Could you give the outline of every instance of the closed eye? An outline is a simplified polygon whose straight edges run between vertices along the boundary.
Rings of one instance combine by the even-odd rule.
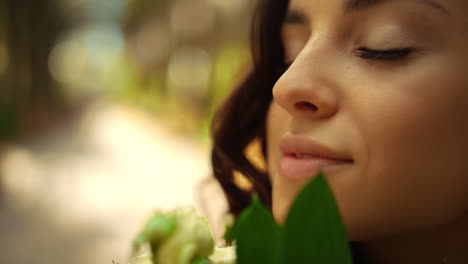
[[[358,57],[369,60],[386,61],[395,61],[402,60],[408,57],[415,50],[412,48],[399,48],[395,49],[379,50],[371,49],[364,47],[358,49],[353,53]],[[284,61],[279,70],[279,73],[282,74],[287,71],[293,62],[294,61]]]
[[[380,50],[375,50],[364,47],[363,47],[356,50],[355,53],[356,56],[365,59],[371,60],[392,61],[401,60],[407,57],[413,52],[413,48],[400,48],[396,49]]]

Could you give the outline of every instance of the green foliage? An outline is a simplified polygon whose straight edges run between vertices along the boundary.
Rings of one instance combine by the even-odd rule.
[[[254,196],[252,203],[240,216],[235,231],[237,238],[237,259],[239,264],[260,263],[279,264],[281,250],[282,230],[277,224],[269,211],[264,207],[256,196]]]
[[[197,215],[195,209],[186,207],[188,208],[180,208],[167,212],[158,212],[151,216],[140,233],[134,241],[133,246],[133,251],[136,252],[146,245],[150,246],[151,257],[154,264],[162,264],[166,263],[177,264],[202,264],[209,263],[208,257],[214,252],[214,242],[211,231],[208,224],[204,218]]]
[[[308,263],[352,264],[351,253],[345,231],[332,193],[322,173],[319,173],[298,195],[291,208],[283,227],[277,225],[269,211],[261,203],[255,196],[250,206],[239,216],[233,232],[237,242],[237,248],[238,264],[266,263],[273,264]]]
[[[352,257],[344,227],[332,193],[322,173],[319,173],[301,191],[293,203],[283,226],[277,224],[270,211],[262,205],[258,197],[254,194],[250,206],[244,210],[232,227],[226,230],[225,237],[227,241],[236,240],[236,246],[237,264],[252,264],[257,263],[274,264],[307,263],[328,264],[352,264]],[[200,264],[223,263],[235,263],[235,258],[230,257],[228,262],[220,262],[211,259],[213,245],[211,241],[211,235],[206,223],[190,212],[176,212],[165,214],[157,213],[148,221],[141,234],[133,243],[136,248],[146,242],[150,243],[153,256],[153,263],[181,263]],[[209,251],[204,252],[200,246],[206,244]],[[162,259],[171,261],[161,261]]]
[[[223,235],[223,239],[225,240],[228,245],[231,245],[235,239],[236,235],[235,227],[235,223],[232,225],[226,225],[225,227],[225,231]]]
[[[206,257],[201,257],[194,259],[191,264],[211,264],[210,260]]]
[[[332,193],[322,174],[319,175],[303,189],[296,199],[291,208],[285,223],[284,230],[284,258],[289,263],[338,263],[343,264],[352,263],[351,253],[349,247],[344,227]]]

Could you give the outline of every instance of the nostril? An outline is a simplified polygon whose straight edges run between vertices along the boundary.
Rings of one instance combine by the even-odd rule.
[[[314,111],[318,110],[318,107],[311,103],[303,101],[304,102],[299,102],[295,104],[295,108],[299,110],[310,110]]]

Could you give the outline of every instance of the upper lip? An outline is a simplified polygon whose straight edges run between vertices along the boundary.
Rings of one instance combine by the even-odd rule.
[[[329,147],[321,144],[308,138],[301,136],[292,135],[288,135],[283,137],[280,141],[279,147],[281,152],[283,156],[296,155],[298,154],[303,155],[308,155],[325,158],[337,160],[347,161],[351,161],[353,160],[343,154],[341,154]]]

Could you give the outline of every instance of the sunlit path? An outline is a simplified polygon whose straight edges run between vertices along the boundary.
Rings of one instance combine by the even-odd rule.
[[[128,256],[131,240],[150,212],[156,208],[167,209],[182,205],[195,205],[200,208],[200,197],[211,196],[210,204],[216,208],[203,213],[217,216],[224,208],[215,184],[209,184],[201,196],[197,188],[202,180],[210,176],[209,159],[209,145],[171,133],[160,124],[154,122],[145,114],[129,107],[100,103],[90,108],[78,124],[71,124],[60,133],[44,141],[31,143],[31,146],[12,146],[4,157],[1,168],[4,175],[5,201],[2,212],[0,259],[1,263],[66,263],[112,263],[112,259],[125,263]]]

